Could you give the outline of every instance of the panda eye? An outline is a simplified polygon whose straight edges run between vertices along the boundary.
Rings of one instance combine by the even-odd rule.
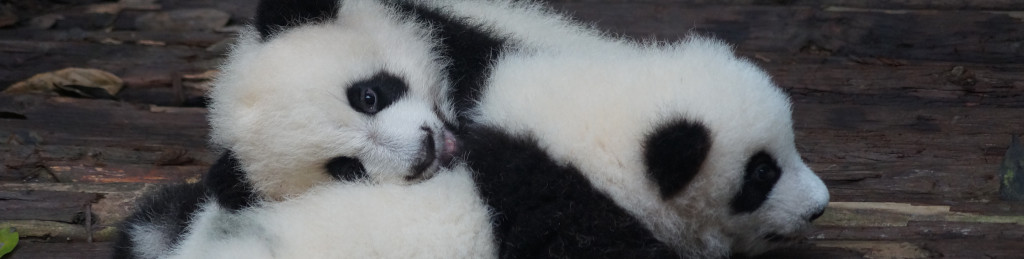
[[[370,88],[366,88],[362,93],[362,98],[361,108],[363,108],[363,111],[369,113],[373,113],[377,111],[377,94],[374,90]]]
[[[408,90],[407,85],[399,78],[387,73],[381,72],[374,76],[362,81],[354,82],[346,91],[346,95],[350,106],[356,111],[369,115],[373,115],[385,109],[397,100],[403,97]]]
[[[754,180],[763,182],[776,180],[779,176],[779,172],[775,167],[769,164],[765,163],[760,163],[755,167],[754,172]]]
[[[755,154],[749,158],[744,171],[742,186],[737,194],[731,202],[732,211],[736,214],[753,212],[759,208],[766,200],[781,176],[782,172],[773,158],[766,152],[762,151]]]

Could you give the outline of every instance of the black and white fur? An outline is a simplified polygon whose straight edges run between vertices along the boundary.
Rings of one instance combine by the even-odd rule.
[[[399,17],[390,7],[371,1],[289,1],[261,1],[254,26],[242,32],[211,93],[210,116],[212,143],[226,151],[200,183],[171,187],[151,195],[124,224],[115,257],[134,258],[261,258],[265,257],[330,258],[494,257],[488,212],[476,192],[468,171],[463,166],[442,167],[453,159],[456,143],[448,129],[455,117],[445,96],[447,84],[430,30],[422,24]]]
[[[466,144],[470,163],[486,183],[489,174],[498,174],[492,181],[508,181],[513,177],[534,178],[552,170],[534,170],[538,162],[533,159],[478,162],[490,153],[473,154],[475,150],[539,150],[550,157],[548,164],[584,176],[564,185],[576,187],[550,191],[542,181],[527,186],[564,196],[597,190],[618,207],[637,219],[643,228],[684,256],[723,257],[732,254],[754,255],[799,239],[824,208],[828,199],[827,188],[802,161],[795,148],[788,99],[762,72],[751,64],[735,57],[727,46],[712,40],[692,38],[670,46],[655,46],[616,53],[607,51],[600,55],[573,53],[552,54],[536,53],[499,60],[473,113],[480,129],[472,130]],[[533,205],[524,198],[514,200],[487,196],[510,186],[481,184],[481,192],[493,207],[495,200],[510,204],[506,210],[495,209],[499,218],[506,211],[517,212]],[[617,235],[587,236],[597,240],[620,240]],[[508,163],[527,165],[527,169],[509,170]],[[575,209],[569,206],[551,215],[567,214]],[[501,138],[510,144],[506,147],[491,144]],[[527,214],[522,217],[552,218],[543,215]],[[619,227],[617,219],[602,225]],[[517,186],[515,193],[525,193],[525,187]],[[563,226],[562,222],[549,222],[544,225]],[[497,230],[499,240],[508,234]],[[579,211],[578,215],[588,217],[587,211]],[[532,222],[518,218],[512,222]]]
[[[429,178],[450,155],[444,152],[452,145],[446,138],[446,124],[451,112],[444,96],[446,81],[440,74],[441,64],[434,54],[432,40],[421,25],[399,19],[387,8],[371,1],[350,1],[341,6],[335,1],[262,1],[256,24],[257,32],[243,32],[210,95],[211,138],[216,145],[231,151],[241,164],[247,182],[253,185],[254,191],[273,200],[302,193],[311,186],[334,179],[365,179],[381,183],[407,183]],[[306,21],[300,26],[293,23]]]
[[[412,246],[388,251],[430,251],[419,255],[429,257],[463,256],[517,258],[550,257],[722,257],[732,254],[752,255],[795,240],[821,210],[829,197],[821,181],[801,162],[794,146],[788,100],[760,69],[736,57],[722,43],[698,38],[667,46],[637,44],[604,35],[533,4],[498,1],[393,2],[394,13],[426,26],[430,39],[423,42],[440,44],[437,52],[446,65],[437,75],[455,87],[444,92],[454,100],[467,162],[486,207],[482,209],[473,186],[466,187],[468,173],[461,166],[425,182],[390,191],[372,187],[364,196],[348,193],[349,183],[285,189],[277,203],[260,202],[237,210],[207,202],[191,226],[225,226],[193,228],[171,253],[184,257],[207,255],[264,257],[270,255],[324,256],[367,255],[403,257],[401,252],[379,254],[383,247]],[[378,213],[395,210],[385,205],[394,197],[460,201],[453,209],[440,210],[411,206],[403,215],[427,214],[432,221],[452,224],[449,230],[414,225],[401,217],[382,217],[366,212],[338,219],[339,224],[321,224],[326,215],[345,215],[353,208],[386,208],[357,210]],[[358,235],[411,228],[416,229],[385,239],[354,240]],[[410,240],[430,235],[457,236],[426,248]],[[341,10],[353,6],[379,6],[370,1],[346,1]],[[304,33],[301,40],[280,44],[301,46],[318,35]],[[231,61],[246,64],[276,59],[239,57]],[[333,249],[347,242],[363,245],[367,250]],[[242,173],[245,184],[275,178],[251,178]],[[493,226],[482,222],[488,209],[492,211]],[[311,236],[332,238],[330,245],[312,240]],[[316,217],[299,218],[294,211],[308,211]],[[365,197],[355,206],[342,197]],[[257,188],[252,188],[259,194],[275,188]],[[496,244],[489,245],[492,226]],[[395,182],[385,175],[379,182]],[[380,217],[389,221],[365,221]]]
[[[629,257],[723,257],[736,254],[753,255],[797,241],[826,206],[829,194],[823,183],[802,161],[795,148],[789,100],[761,69],[735,55],[726,44],[695,36],[673,44],[639,44],[615,38],[577,24],[538,5],[518,1],[451,1],[406,2],[405,13],[432,25],[452,60],[447,70],[455,88],[451,93],[459,113],[467,159],[484,199],[495,212],[495,233],[501,258],[616,256]]]

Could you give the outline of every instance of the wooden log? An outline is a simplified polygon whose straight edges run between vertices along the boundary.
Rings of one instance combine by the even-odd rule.
[[[62,222],[80,224],[83,219],[86,212],[86,205],[94,203],[101,198],[99,194],[91,193],[61,192],[48,191],[0,191],[0,220],[37,220],[58,221]]]

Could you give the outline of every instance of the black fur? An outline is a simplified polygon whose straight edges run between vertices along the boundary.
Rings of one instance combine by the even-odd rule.
[[[400,14],[413,18],[420,22],[428,23],[436,27],[435,36],[441,39],[440,55],[449,59],[450,63],[445,72],[454,85],[448,96],[453,98],[455,108],[458,112],[457,116],[462,125],[469,121],[467,113],[479,98],[484,86],[487,73],[494,61],[498,59],[507,46],[506,40],[487,33],[485,29],[480,26],[475,26],[463,19],[448,17],[434,10],[415,5],[411,1],[398,3],[397,8]]]
[[[175,236],[171,239],[172,243],[166,245],[168,249],[177,243],[183,235],[191,217],[200,207],[203,202],[209,198],[204,186],[200,184],[184,184],[169,186],[146,195],[137,202],[138,206],[133,213],[124,220],[118,228],[118,236],[115,243],[113,258],[137,258],[132,253],[132,248],[138,245],[133,243],[128,234],[128,227],[135,225],[145,225],[166,227],[161,232]]]
[[[731,202],[732,211],[736,214],[747,213],[757,210],[767,198],[776,183],[781,176],[782,172],[772,157],[763,151],[752,156],[746,165],[745,172],[741,189]]]
[[[708,129],[700,123],[685,121],[674,121],[661,126],[648,136],[644,146],[644,156],[648,175],[659,187],[660,193],[663,199],[667,199],[681,192],[698,173],[712,145]]]
[[[312,22],[325,21],[336,19],[339,11],[339,0],[264,0],[259,2],[255,16],[255,26],[260,34],[262,41],[266,41],[277,33],[285,30],[289,28]]]
[[[254,205],[258,198],[253,191],[253,186],[246,181],[245,174],[242,170],[239,162],[230,151],[226,152],[218,159],[205,176],[203,181],[211,194],[215,197],[218,203],[223,207],[230,210],[235,211]]]
[[[395,101],[403,97],[408,90],[407,84],[401,79],[386,72],[381,72],[368,79],[354,83],[346,90],[347,98],[351,107],[360,112],[372,115],[386,108]]]
[[[477,173],[474,177],[479,186],[481,194],[494,213],[494,223],[500,258],[678,258],[672,249],[660,242],[635,218],[593,187],[577,169],[557,163],[547,156],[534,140],[517,138],[504,134],[498,129],[472,125],[462,139],[469,165]]]
[[[364,167],[360,161],[356,158],[342,156],[331,159],[328,163],[325,164],[325,168],[329,174],[337,180],[346,181],[351,181],[369,178]]]

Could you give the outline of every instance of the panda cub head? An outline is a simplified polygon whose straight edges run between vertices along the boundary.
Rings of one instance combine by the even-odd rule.
[[[672,45],[643,46],[595,51],[586,49],[509,55],[497,62],[474,116],[476,121],[508,130],[513,134],[534,137],[542,148],[556,160],[577,168],[590,183],[636,217],[660,240],[673,246],[684,255],[700,257],[723,257],[732,254],[753,255],[800,240],[826,206],[829,196],[825,185],[803,162],[796,148],[789,99],[767,74],[748,61],[736,57],[728,46],[714,40],[694,37]]]
[[[333,180],[361,180],[386,183],[411,183],[429,178],[452,158],[455,143],[446,127],[452,119],[451,110],[442,95],[446,84],[443,77],[426,29],[396,16],[385,7],[371,1],[286,1],[261,1],[253,28],[242,33],[211,93],[210,118],[213,143],[230,151],[244,172],[244,182],[263,198],[276,199],[299,194],[316,184]]]

